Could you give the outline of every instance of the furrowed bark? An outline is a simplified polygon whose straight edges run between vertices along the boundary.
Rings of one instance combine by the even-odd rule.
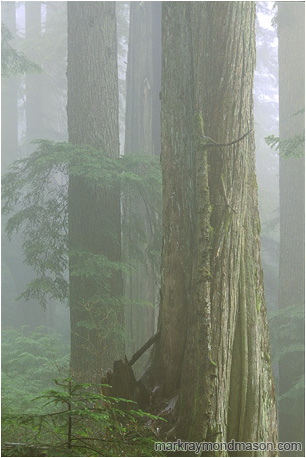
[[[179,393],[177,409],[176,438],[201,441],[270,441],[275,443],[277,439],[276,410],[272,374],[260,252],[260,226],[258,210],[255,165],[254,123],[252,90],[255,59],[255,4],[251,2],[164,2],[163,7],[162,135],[163,200],[163,228],[162,279],[159,324],[161,335],[153,351],[151,373],[151,382],[163,386],[164,397],[169,398]],[[198,108],[203,113],[204,134],[220,143],[233,143],[227,147],[208,148],[198,142],[194,133],[194,116]]]

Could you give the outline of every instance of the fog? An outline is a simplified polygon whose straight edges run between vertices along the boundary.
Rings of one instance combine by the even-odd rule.
[[[305,28],[303,2],[256,2],[256,18],[250,2],[1,2],[2,26],[2,409],[2,456],[155,456],[154,442],[182,439],[201,442],[244,441],[299,442],[304,446],[304,203]],[[284,451],[281,456],[304,456],[302,451]],[[193,123],[194,113],[200,118],[200,135]],[[259,419],[244,402],[256,405]],[[220,25],[221,38],[212,38]],[[203,375],[196,367],[205,365]]]

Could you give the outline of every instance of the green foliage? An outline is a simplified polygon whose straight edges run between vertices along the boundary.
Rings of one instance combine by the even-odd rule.
[[[10,430],[19,433],[18,438],[19,446],[6,446],[10,456],[22,456],[21,452],[26,453],[30,449],[45,456],[152,456],[154,439],[154,422],[161,419],[138,409],[130,408],[133,401],[101,395],[103,385],[79,384],[70,379],[65,379],[61,382],[55,381],[58,389],[51,389],[41,393],[37,400],[44,400],[44,406],[53,409],[45,413],[10,415],[5,415],[3,419],[4,437],[2,442],[17,442],[15,437],[9,432],[8,425]]]
[[[39,73],[43,70],[35,63],[31,61],[22,53],[18,52],[12,47],[10,43],[13,39],[13,37],[6,25],[2,21],[1,26],[1,76],[5,78],[15,75],[19,74],[32,73]]]
[[[2,329],[2,412],[10,413],[23,412],[33,412],[33,406],[30,400],[42,390],[49,386],[51,380],[58,376],[60,371],[64,374],[68,374],[69,352],[68,345],[63,343],[55,333],[50,334],[47,328],[41,327],[31,330],[27,326],[20,329]]]
[[[288,159],[304,157],[305,155],[305,130],[302,134],[297,134],[287,139],[282,140],[278,137],[271,135],[265,138],[266,141],[269,146],[279,152],[280,156]]]
[[[276,150],[274,151],[279,151],[280,156],[284,158],[290,159],[304,157],[305,155],[305,129],[303,132],[282,140],[280,138],[273,135],[268,136],[264,139],[270,148]],[[305,108],[304,108],[292,114],[291,117],[301,115],[305,116]]]
[[[101,395],[101,388],[88,384],[78,385],[67,379],[62,382],[56,382],[58,389],[54,388],[49,382],[61,373],[68,374],[68,349],[55,334],[47,335],[47,330],[42,327],[30,332],[27,327],[20,330],[4,329],[2,333],[2,456],[32,456],[43,453],[47,456],[145,456],[153,454],[154,429],[152,425],[157,418],[133,407],[133,402]],[[126,406],[132,407],[126,411]]]
[[[25,262],[32,267],[36,274],[35,280],[28,284],[23,296],[27,299],[36,298],[45,307],[49,299],[55,299],[64,302],[68,297],[69,290],[68,277],[69,256],[75,256],[74,269],[70,274],[94,279],[107,288],[107,280],[115,270],[128,271],[132,268],[128,263],[118,263],[110,261],[106,256],[98,255],[89,252],[82,247],[70,247],[69,253],[68,238],[68,177],[80,176],[90,187],[100,186],[104,189],[121,189],[122,196],[141,199],[145,206],[147,215],[151,226],[150,239],[144,240],[145,233],[143,215],[131,215],[127,218],[123,217],[123,230],[129,234],[129,252],[139,257],[142,263],[153,262],[159,263],[159,257],[161,241],[161,173],[158,161],[150,156],[124,156],[118,159],[111,159],[100,151],[88,146],[78,146],[67,143],[57,143],[40,140],[32,143],[37,145],[36,151],[28,158],[16,161],[2,180],[3,214],[9,216],[6,225],[6,231],[9,237],[15,232],[22,232]],[[145,260],[142,251],[137,248],[140,243],[147,245]]]

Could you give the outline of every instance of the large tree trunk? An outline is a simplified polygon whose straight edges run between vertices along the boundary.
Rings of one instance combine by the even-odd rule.
[[[154,349],[151,370],[151,382],[162,386],[164,396],[169,398],[179,394],[177,409],[177,437],[194,440],[228,441],[232,439],[244,441],[276,441],[277,434],[276,414],[260,256],[259,222],[255,168],[255,148],[253,132],[231,147],[204,147],[201,124],[201,110],[203,114],[205,134],[219,142],[227,142],[240,137],[253,127],[253,77],[255,61],[255,5],[251,2],[164,2],[163,7],[162,109],[163,239],[161,300],[159,322],[160,338]]]
[[[304,158],[293,158],[280,157],[280,268],[279,305],[281,309],[297,306],[304,309],[305,285],[305,269],[304,258],[305,236],[305,174],[304,170],[305,164]],[[279,62],[280,123],[280,136],[281,142],[303,132],[305,125],[305,115],[301,110],[305,109],[305,4],[298,2],[286,2],[278,4]],[[304,353],[300,349],[289,352],[282,357],[279,364],[280,396],[292,390],[291,394],[280,401],[280,437],[282,441],[304,441],[304,420],[305,416],[304,401],[304,387],[293,387],[304,376]],[[304,337],[304,329],[296,327],[292,330],[293,336],[280,338],[280,344],[283,351],[294,342],[297,337],[302,344]],[[288,323],[288,314],[284,319]]]
[[[161,2],[131,2],[130,11],[130,28],[127,75],[126,133],[125,138],[125,154],[139,154],[160,155],[160,100],[159,96],[161,72]],[[159,271],[146,257],[147,245],[142,248],[145,265],[131,259],[132,254],[127,251],[126,255],[135,267],[135,271],[125,278],[125,292],[132,304],[127,307],[126,318],[127,330],[132,342],[126,350],[129,357],[153,335],[156,325],[156,308],[159,298]],[[129,220],[132,212],[145,223],[145,237],[148,244],[153,236],[150,227],[150,223],[147,219],[145,206],[140,197],[136,196],[126,201],[125,219]],[[126,246],[129,251],[129,245],[128,238],[132,235],[128,232],[125,236],[127,240]],[[140,362],[143,368],[144,358]],[[148,301],[150,305],[142,305]]]
[[[73,256],[72,250],[84,249],[95,255],[105,255],[110,261],[117,262],[121,260],[120,193],[96,186],[94,187],[81,177],[69,177],[69,204],[70,284],[71,349],[71,370],[73,375],[88,380],[99,376],[101,370],[110,367],[115,359],[123,356],[123,341],[120,335],[123,326],[122,293],[122,280],[120,271],[114,272],[108,280],[72,274],[77,267],[77,256]],[[69,140],[76,144],[87,144],[100,149],[103,154],[115,159],[119,154],[118,107],[118,85],[116,45],[116,19],[114,2],[68,2],[68,120]]]

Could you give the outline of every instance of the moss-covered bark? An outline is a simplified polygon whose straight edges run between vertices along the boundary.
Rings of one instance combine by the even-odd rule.
[[[160,338],[153,352],[152,365],[153,381],[163,387],[164,396],[171,397],[178,393],[176,437],[195,440],[228,441],[232,439],[250,441],[277,441],[276,409],[269,351],[269,343],[260,256],[259,222],[255,168],[255,148],[253,131],[238,143],[229,147],[211,148],[201,145],[194,131],[194,118],[198,108],[203,114],[205,134],[218,142],[228,142],[240,137],[253,126],[253,77],[255,61],[255,4],[250,2],[164,2],[163,7],[162,117],[163,216],[164,239],[163,244],[161,301],[159,322]]]
[[[108,278],[91,277],[85,274],[74,275],[74,271],[79,268],[80,258],[74,254],[75,250],[84,249],[93,254],[106,256],[110,261],[121,261],[120,195],[119,190],[111,190],[89,184],[84,178],[74,176],[69,179],[69,209],[70,279],[71,352],[71,372],[80,378],[93,379],[101,374],[101,370],[111,367],[114,360],[123,356],[123,342],[122,338],[123,312],[121,300],[122,290],[122,280],[120,271],[113,272]],[[114,2],[69,2],[68,7],[68,103],[67,107],[68,119],[69,141],[78,144],[87,144],[101,149],[101,153],[113,158],[118,157],[119,152],[118,103],[118,87],[116,41],[116,19]]]
[[[239,143],[227,148],[210,150],[208,160],[210,167],[209,179],[212,209],[211,222],[214,232],[211,259],[212,354],[217,365],[218,379],[215,387],[213,411],[223,438],[241,440],[276,440],[277,432],[274,392],[269,354],[269,345],[260,256],[259,222],[255,168],[255,149],[253,132]],[[204,34],[203,39],[205,43],[203,52],[206,57],[202,96],[203,114],[207,135],[218,141],[228,141],[241,135],[253,127],[253,78],[255,62],[255,4],[246,2],[232,2],[217,4],[209,2],[206,8]]]

